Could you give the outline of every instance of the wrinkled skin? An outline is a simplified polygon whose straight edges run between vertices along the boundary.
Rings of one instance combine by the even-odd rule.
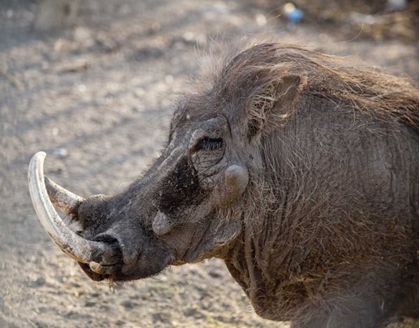
[[[232,275],[243,288],[258,314],[271,320],[292,320],[292,327],[378,327],[394,314],[417,316],[417,304],[418,166],[418,100],[415,88],[393,80],[393,93],[381,81],[391,77],[357,72],[352,76],[348,68],[336,68],[337,63],[322,55],[295,48],[261,45],[244,52],[230,61],[207,89],[184,97],[174,114],[167,146],[148,172],[124,192],[114,196],[94,196],[83,202],[78,211],[84,238],[109,243],[117,250],[100,272],[93,272],[86,263],[80,265],[92,280],[108,279],[122,281],[144,278],[157,274],[167,266],[196,262],[213,257],[224,258]],[[370,101],[371,94],[395,94],[391,99]]]
[[[125,247],[120,247],[120,258],[115,260],[116,266],[111,269],[112,273],[110,277],[114,280],[130,280],[144,278],[158,273],[168,265],[196,262],[209,257],[218,252],[219,248],[235,238],[241,232],[241,221],[237,220],[222,222],[215,217],[215,208],[233,201],[240,196],[247,186],[248,178],[247,172],[235,164],[240,163],[232,147],[232,139],[228,122],[223,115],[203,122],[190,120],[181,123],[172,135],[168,145],[161,156],[143,178],[133,183],[125,193],[109,198],[101,196],[96,196],[85,201],[79,209],[79,220],[83,223],[84,238],[100,241],[114,242]],[[94,281],[105,278],[92,272],[86,264],[81,266]]]

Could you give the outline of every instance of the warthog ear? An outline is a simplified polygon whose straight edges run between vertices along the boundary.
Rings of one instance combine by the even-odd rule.
[[[268,82],[257,90],[252,97],[248,107],[248,139],[250,140],[255,137],[264,133],[268,133],[274,128],[284,123],[287,119],[293,113],[295,105],[303,88],[306,84],[307,79],[305,76],[291,75],[286,75],[277,80]]]

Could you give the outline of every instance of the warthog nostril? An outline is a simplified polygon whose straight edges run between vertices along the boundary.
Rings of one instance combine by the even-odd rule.
[[[123,262],[123,258],[121,248],[121,244],[118,239],[114,236],[108,233],[101,233],[94,237],[94,241],[106,244],[112,249],[112,251],[97,258],[90,262],[89,261],[89,266],[90,270],[96,273],[104,275],[111,274],[115,270],[117,265]]]
[[[101,242],[109,244],[119,244],[119,242],[117,238],[109,234],[105,233],[101,233],[94,237],[93,241]]]

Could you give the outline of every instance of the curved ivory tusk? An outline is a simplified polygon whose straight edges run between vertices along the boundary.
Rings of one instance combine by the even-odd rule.
[[[108,246],[103,243],[87,240],[79,236],[67,227],[55,210],[48,196],[44,182],[43,165],[46,154],[43,152],[38,152],[33,157],[29,165],[28,174],[29,189],[31,197],[35,210],[40,221],[46,231],[54,242],[59,246],[61,250],[76,261],[84,263],[90,263],[93,259],[93,255],[97,258],[109,251],[111,251]]]
[[[47,191],[49,198],[54,206],[72,218],[77,218],[77,212],[80,205],[85,199],[65,189],[57,184],[47,177],[45,177],[44,180]]]

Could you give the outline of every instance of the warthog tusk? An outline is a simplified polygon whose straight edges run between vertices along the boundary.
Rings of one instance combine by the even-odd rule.
[[[33,157],[29,165],[28,174],[29,189],[31,198],[38,217],[43,227],[54,242],[59,246],[62,251],[75,260],[82,263],[89,263],[96,259],[101,258],[106,254],[112,253],[112,248],[104,243],[87,240],[79,236],[68,227],[57,213],[48,196],[47,190],[44,182],[43,165],[46,154],[43,152],[38,152]],[[71,210],[83,199],[76,195],[70,197],[71,204],[63,204],[61,208],[67,208]],[[60,203],[64,198],[62,193],[63,188],[58,188],[52,187],[58,191]],[[64,195],[69,195],[66,191]]]
[[[80,205],[85,199],[65,189],[54,182],[47,177],[45,177],[44,180],[47,191],[49,198],[54,206],[72,218],[77,220],[77,212]]]

